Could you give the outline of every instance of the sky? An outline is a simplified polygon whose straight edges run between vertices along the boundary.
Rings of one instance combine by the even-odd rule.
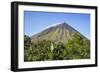
[[[25,35],[32,36],[42,31],[47,27],[52,25],[53,23],[53,25],[57,23],[64,22],[65,22],[71,26],[82,34],[89,39],[90,39],[90,14],[76,13],[67,13],[53,12],[40,12],[28,11],[24,11],[24,33]]]

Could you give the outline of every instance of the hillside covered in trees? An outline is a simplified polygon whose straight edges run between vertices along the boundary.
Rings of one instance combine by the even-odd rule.
[[[89,40],[83,36],[79,33],[77,32],[73,32],[75,33],[71,34],[71,38],[66,40],[68,41],[66,42],[65,43],[66,39],[63,43],[63,41],[59,42],[61,41],[56,42],[48,39],[49,40],[45,39],[41,40],[37,40],[37,42],[33,42],[31,37],[30,37],[26,35],[24,35],[24,60],[25,62],[36,61],[44,61],[59,60],[66,60],[81,59],[89,59],[90,57],[90,40]]]

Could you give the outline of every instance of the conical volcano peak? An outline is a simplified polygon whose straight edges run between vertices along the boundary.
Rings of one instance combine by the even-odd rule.
[[[59,42],[66,43],[70,38],[71,40],[71,38],[73,35],[73,33],[80,33],[78,31],[71,26],[69,26],[71,25],[65,22],[61,22],[59,23],[58,23],[51,25],[50,26],[39,33],[36,34],[31,37],[32,41],[35,42],[43,40],[48,40],[59,43]]]
[[[68,29],[73,29],[74,30],[68,23],[64,22],[61,23],[56,26]]]
[[[57,25],[59,26],[69,26],[69,24],[65,22],[62,22]]]
[[[64,22],[61,22],[57,25],[66,25],[68,23]]]
[[[68,24],[66,22],[62,22],[61,24]]]

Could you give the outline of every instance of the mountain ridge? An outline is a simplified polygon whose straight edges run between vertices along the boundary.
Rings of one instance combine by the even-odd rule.
[[[48,28],[47,28],[39,33],[36,34],[31,37],[33,43],[34,42],[35,42],[43,40],[49,40],[55,42],[59,42],[66,43],[70,38],[71,40],[71,38],[73,34],[73,33],[78,32],[76,33],[81,33],[79,32],[75,29],[65,22],[61,22],[63,23],[59,23],[58,25],[52,26]],[[82,33],[81,35],[83,36]],[[84,37],[85,37],[85,36],[84,35]]]

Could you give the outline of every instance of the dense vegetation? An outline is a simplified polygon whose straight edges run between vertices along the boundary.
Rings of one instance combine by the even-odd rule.
[[[69,42],[64,43],[60,42],[56,43],[52,41],[48,40],[45,40],[37,41],[37,43],[33,42],[35,43],[31,42],[31,38],[28,36],[24,35],[24,61],[38,61],[53,60],[65,60],[80,59],[89,59],[90,57],[90,41],[88,40],[84,37],[78,33],[74,33],[71,39],[69,40],[67,41]]]

